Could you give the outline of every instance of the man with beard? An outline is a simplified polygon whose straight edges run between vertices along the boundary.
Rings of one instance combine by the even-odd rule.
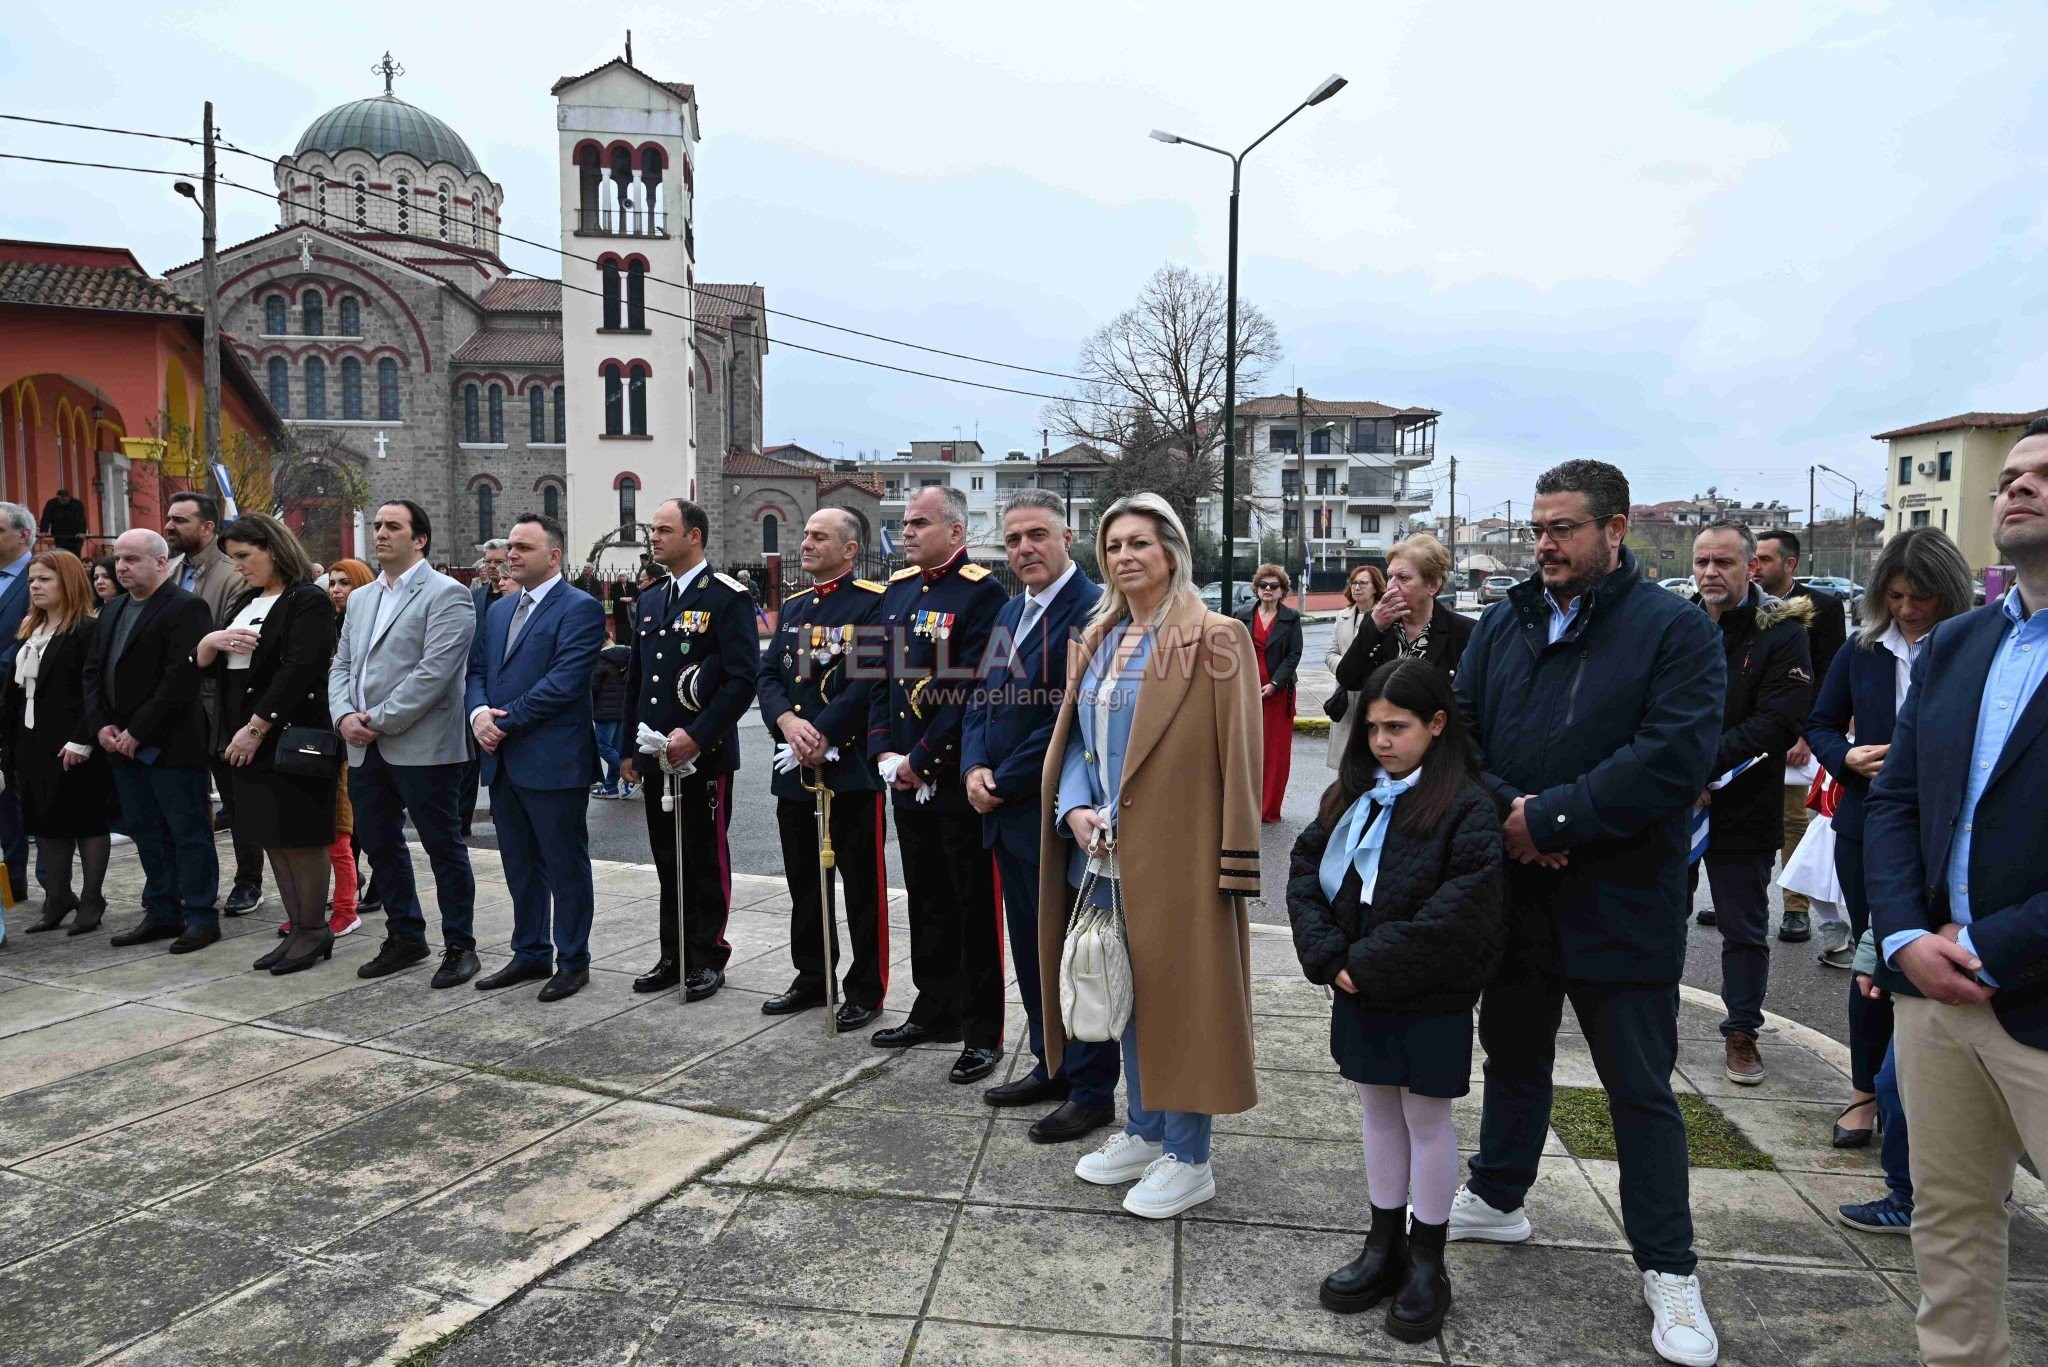
[[[1530,527],[1540,572],[1482,618],[1457,669],[1456,690],[1504,822],[1510,942],[1504,968],[1482,997],[1478,1030],[1487,1057],[1479,1151],[1451,1211],[1449,1239],[1516,1243],[1533,1232],[1522,1203],[1537,1175],[1551,1108],[1555,1040],[1565,1000],[1572,1003],[1608,1098],[1621,1171],[1622,1217],[1653,1317],[1652,1347],[1668,1361],[1707,1367],[1718,1359],[1718,1342],[1700,1296],[1689,1204],[1687,1136],[1669,1081],[1677,1053],[1678,990],[1686,944],[1688,817],[1711,776],[1725,688],[1725,667],[1716,627],[1699,609],[1646,580],[1625,544],[1630,496],[1623,472],[1602,462],[1574,459],[1539,477]]]
[[[2048,802],[2042,800],[2042,775],[2048,768],[2048,495],[2048,421],[2035,420],[2012,449],[1999,475],[1993,518],[1993,544],[2017,572],[2017,584],[1998,600],[1940,625],[1925,639],[1885,759],[1866,801],[1866,877],[1873,929],[1881,948],[1879,985],[1896,993],[1895,1059],[1911,1135],[1914,1214],[1911,1234],[1921,1295],[1917,1326],[1922,1363],[2006,1365],[2013,1359],[2004,1304],[2010,1219],[2005,1206],[2019,1154],[2048,1155]]]

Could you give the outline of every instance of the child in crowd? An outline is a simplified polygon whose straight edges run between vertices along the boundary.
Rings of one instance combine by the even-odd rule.
[[[1418,657],[1386,663],[1369,678],[1336,781],[1324,795],[1318,819],[1303,831],[1292,852],[1287,898],[1297,951],[1309,980],[1334,987],[1330,1049],[1344,1077],[1356,1086],[1363,1105],[1363,1144],[1372,1214],[1362,1254],[1322,1282],[1320,1301],[1338,1313],[1360,1313],[1392,1297],[1385,1327],[1403,1342],[1423,1342],[1437,1335],[1451,1303],[1443,1249],[1460,1167],[1451,1100],[1469,1092],[1475,1003],[1502,959],[1506,935],[1502,888],[1503,843],[1494,802],[1480,786],[1477,762],[1445,672]]]

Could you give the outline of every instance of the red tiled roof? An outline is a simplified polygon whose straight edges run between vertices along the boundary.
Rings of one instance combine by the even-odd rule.
[[[614,65],[624,66],[635,74],[685,100],[695,102],[694,86],[687,83],[658,81],[635,67],[629,66],[620,58],[614,58],[583,74],[560,78],[550,89],[550,95],[558,94],[563,90],[601,72]]]
[[[760,318],[765,307],[765,292],[760,285],[698,283],[696,287],[698,320],[723,325],[741,314]]]
[[[0,251],[0,302],[41,306],[132,313],[186,316],[199,316],[202,310],[138,268],[70,265],[18,257]]]
[[[882,487],[872,476],[860,475],[839,475],[829,479],[821,479],[818,492],[821,496],[839,489],[851,487],[878,498],[882,496]]]
[[[485,331],[473,335],[458,347],[451,358],[452,365],[512,365],[561,366],[563,358],[562,336],[559,332],[535,330]]]
[[[724,471],[725,475],[760,478],[790,478],[816,480],[819,476],[817,471],[751,452],[733,452],[726,457]]]
[[[444,284],[446,281],[403,257],[370,246],[356,237],[312,224],[294,224],[279,227],[239,243],[218,248],[218,255],[222,258],[288,233],[308,232],[394,263]],[[165,273],[166,279],[197,268],[203,263],[196,259],[168,269]]]
[[[1433,418],[1442,416],[1439,411],[1420,407],[1398,408],[1372,401],[1325,400],[1309,397],[1302,401],[1310,416],[1373,417],[1404,417]],[[1251,399],[1238,404],[1238,416],[1290,418],[1296,414],[1296,399],[1289,395],[1275,395]]]
[[[486,288],[477,300],[486,311],[561,313],[561,282],[556,280],[506,278],[495,282]]]
[[[1109,464],[1109,458],[1102,452],[1084,443],[1076,443],[1060,451],[1052,453],[1038,462],[1041,468],[1049,466],[1093,466]]]
[[[1971,412],[1874,434],[1872,440],[1887,440],[1959,429],[2021,427],[2037,419],[2048,417],[2048,408],[2031,412],[2013,413]]]

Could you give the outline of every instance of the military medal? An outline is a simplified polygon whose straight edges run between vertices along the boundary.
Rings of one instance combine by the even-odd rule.
[[[821,625],[814,624],[811,628],[811,655],[816,664],[825,664],[835,652],[825,646],[826,628]]]

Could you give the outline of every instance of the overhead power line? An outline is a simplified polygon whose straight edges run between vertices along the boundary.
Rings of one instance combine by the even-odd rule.
[[[120,171],[195,180],[199,178],[198,173],[143,167],[0,152],[0,158],[43,164]]]

